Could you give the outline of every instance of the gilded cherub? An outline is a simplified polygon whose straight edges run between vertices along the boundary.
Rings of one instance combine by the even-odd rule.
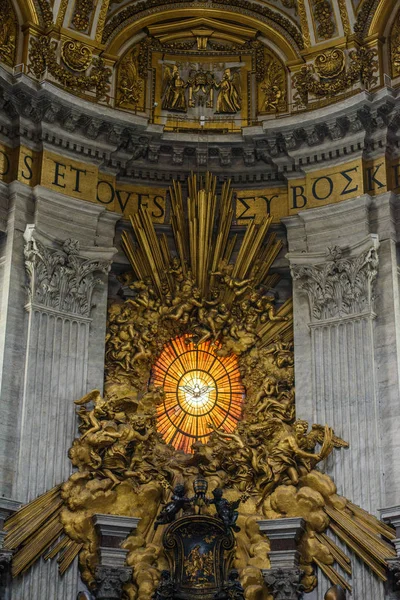
[[[235,296],[238,297],[242,295],[249,289],[252,282],[254,278],[242,279],[236,278],[232,276],[234,265],[226,262],[228,261],[221,261],[220,265],[219,270],[210,273],[212,275],[221,277],[221,282],[234,292]]]
[[[277,336],[277,337],[273,339],[271,344],[265,351],[265,355],[272,354],[274,358],[274,361],[279,369],[287,366],[293,366],[294,362],[293,344],[290,342],[283,342],[281,336]]]
[[[275,377],[271,376],[266,376],[261,385],[261,389],[256,396],[254,400],[255,408],[255,414],[257,415],[265,411],[268,407],[271,399],[276,399],[278,395],[278,382]]]
[[[79,399],[74,401],[75,404],[81,407],[78,412],[78,414],[82,422],[79,426],[79,431],[84,432],[80,439],[83,440],[88,435],[101,429],[100,419],[108,415],[107,402],[101,395],[100,390],[96,389]],[[89,412],[85,405],[91,402],[93,402],[94,406]]]
[[[165,318],[174,320],[179,321],[184,324],[188,323],[190,318],[191,311],[195,307],[201,308],[203,306],[203,302],[201,302],[201,294],[199,288],[193,288],[192,292],[192,296],[187,298],[183,297],[181,302],[172,308],[170,313],[164,316]],[[182,290],[183,293],[183,287]]]
[[[260,314],[260,322],[264,324],[267,320],[272,321],[286,321],[289,319],[287,317],[283,317],[276,314],[276,309],[274,304],[275,300],[274,296],[270,294],[268,295],[263,295],[258,292],[253,291],[249,298],[250,301],[255,310]]]

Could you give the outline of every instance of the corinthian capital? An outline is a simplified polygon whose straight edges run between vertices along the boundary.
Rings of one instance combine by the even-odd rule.
[[[64,241],[61,248],[47,247],[29,231],[25,235],[26,244],[24,250],[25,264],[29,279],[28,291],[30,302],[34,305],[55,310],[61,313],[89,318],[92,307],[92,297],[95,286],[104,284],[99,276],[109,271],[109,261],[90,259],[80,256],[80,246],[78,241],[71,238]]]
[[[299,289],[308,295],[312,321],[317,321],[354,315],[371,311],[373,310],[373,284],[378,272],[378,261],[377,244],[374,244],[359,254],[344,257],[342,249],[337,246],[328,249],[326,261],[313,264],[306,264],[292,265],[292,276],[299,285]]]
[[[301,583],[302,571],[296,568],[279,569],[273,569],[263,572],[265,582],[272,594],[274,600],[300,600],[303,596],[303,590],[304,588]]]

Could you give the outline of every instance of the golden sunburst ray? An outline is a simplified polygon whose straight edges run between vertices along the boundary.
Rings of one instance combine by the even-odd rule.
[[[185,204],[181,184],[175,181],[169,190],[171,202],[171,222],[175,254],[179,259],[185,276],[190,270],[203,297],[207,297],[216,284],[219,270],[229,264],[235,251],[236,258],[231,264],[231,277],[243,280],[249,279],[254,288],[261,286],[271,290],[279,281],[279,275],[268,273],[282,246],[282,242],[276,239],[276,234],[267,235],[272,221],[272,217],[265,217],[258,226],[253,221],[248,225],[237,249],[238,236],[232,232],[233,213],[233,193],[230,180],[224,183],[219,198],[216,193],[217,179],[208,172],[203,179],[193,175],[188,179],[188,193]],[[173,292],[173,284],[168,272],[172,258],[166,236],[162,235],[158,237],[147,210],[142,207],[130,220],[136,243],[128,232],[122,233],[122,245],[135,274],[140,279],[151,278],[161,298],[164,292],[163,282],[167,282],[170,292]],[[233,289],[226,289],[221,299],[229,308],[236,298]],[[280,333],[279,327],[274,333]]]

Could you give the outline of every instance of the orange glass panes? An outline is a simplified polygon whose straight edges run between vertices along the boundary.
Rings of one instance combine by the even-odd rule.
[[[234,430],[241,415],[245,390],[241,382],[237,356],[219,357],[215,354],[218,348],[208,341],[196,347],[187,336],[180,336],[167,344],[153,368],[152,377],[154,385],[164,387],[165,399],[157,409],[157,427],[166,442],[171,444],[177,449],[188,453],[193,452],[192,445],[198,440],[205,443],[211,432],[209,423],[230,433]]]

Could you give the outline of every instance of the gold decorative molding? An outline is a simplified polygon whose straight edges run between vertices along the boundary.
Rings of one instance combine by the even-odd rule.
[[[98,18],[96,30],[96,37],[95,35],[96,42],[101,43],[102,41],[102,37],[107,17],[110,0],[99,0],[103,2],[102,3]]]
[[[390,33],[389,40],[390,55],[391,75],[394,79],[400,75],[400,9],[397,14]]]
[[[317,56],[314,62],[314,67],[316,72],[320,77],[328,79],[335,77],[342,73],[345,68],[346,59],[345,54],[343,50],[337,49],[333,49],[327,51],[324,53]]]
[[[111,74],[111,70],[105,66],[104,60],[98,57],[93,58],[90,73],[89,75],[75,75],[60,65],[57,60],[56,55],[57,42],[53,41],[47,36],[42,36],[38,38],[31,38],[30,44],[29,61],[30,61],[29,68],[36,78],[41,78],[47,69],[50,74],[61,84],[71,91],[82,93],[89,92],[94,92],[96,98],[100,100],[104,98],[109,90],[109,82]]]
[[[351,35],[352,32],[346,3],[346,0],[338,0],[338,2],[339,10],[342,22],[344,34],[347,36]]]
[[[15,11],[10,0],[0,0],[0,60],[10,66],[15,64],[19,27]]]
[[[61,0],[56,21],[56,26],[60,28],[62,27],[67,9],[68,8],[69,0]]]
[[[295,102],[300,105],[307,106],[309,102],[309,94],[318,97],[331,98],[347,90],[356,83],[360,82],[369,88],[374,86],[377,82],[377,78],[375,74],[378,70],[377,50],[373,49],[358,48],[360,49],[350,51],[348,55],[348,67],[344,69],[344,51],[337,49],[322,53],[315,58],[314,64],[301,67],[299,72],[293,76],[293,84],[296,89]],[[319,79],[314,75],[320,74]],[[333,73],[329,78],[328,73]]]
[[[300,18],[302,34],[305,49],[311,47],[311,41],[308,20],[307,13],[305,5],[305,0],[298,0],[298,10]]]
[[[82,32],[87,32],[90,24],[90,19],[93,12],[95,8],[95,0],[75,0],[75,6],[72,19],[72,24],[75,29]]]
[[[67,40],[62,44],[61,53],[62,58],[67,67],[77,72],[86,71],[92,60],[92,53],[90,48],[81,42],[71,40]]]

